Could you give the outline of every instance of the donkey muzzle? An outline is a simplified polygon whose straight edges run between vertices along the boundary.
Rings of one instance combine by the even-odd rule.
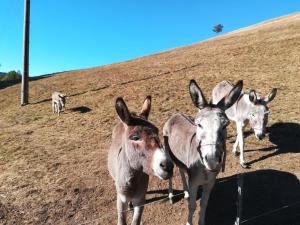
[[[173,174],[173,170],[174,166],[173,163],[164,150],[158,149],[157,149],[154,154],[153,159],[152,167],[155,175],[160,178],[166,180],[164,179],[169,179]]]

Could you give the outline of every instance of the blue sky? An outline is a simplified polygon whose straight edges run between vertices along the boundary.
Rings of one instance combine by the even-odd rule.
[[[224,25],[224,33],[269,19],[300,11],[300,1],[290,0],[214,0],[98,0],[31,0],[31,11],[30,62],[30,76],[34,76],[62,71],[92,67],[118,62],[146,55],[177,47],[191,44],[215,36],[212,27],[219,22]],[[23,17],[24,0],[0,0],[0,71],[22,70],[22,51]]]

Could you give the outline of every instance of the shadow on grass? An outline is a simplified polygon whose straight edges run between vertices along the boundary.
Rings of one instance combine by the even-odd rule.
[[[275,145],[275,146],[271,147],[263,148],[255,150],[246,150],[249,151],[264,151],[262,152],[272,151],[271,153],[263,156],[257,159],[250,161],[249,164],[252,164],[266,159],[280,154],[291,153],[300,153],[300,125],[297,123],[275,123],[270,127],[268,128],[269,136],[269,141]],[[272,150],[276,149],[276,151]]]
[[[70,108],[69,110],[73,112],[86,113],[91,111],[92,109],[88,107],[84,106],[80,106],[78,107]]]
[[[262,225],[293,225],[300,224],[300,183],[296,176],[290,173],[274,170],[260,170],[252,172],[244,173],[243,202],[243,210],[241,219],[245,225],[249,224]],[[230,225],[234,224],[236,215],[237,181],[236,176],[232,176],[225,178],[219,179],[213,190],[209,203],[207,211],[207,220],[208,224],[216,224]],[[287,206],[273,213],[269,212],[278,209],[284,206]],[[260,215],[260,217],[255,217]]]
[[[46,98],[48,99],[44,99],[40,101],[30,103],[28,103],[32,105],[39,104],[45,102],[47,102],[53,100],[50,98]]]
[[[169,193],[167,188],[162,190],[152,190],[147,192],[147,194],[160,194],[164,196],[161,196],[148,199],[146,199],[146,203],[149,203],[166,198],[165,201],[169,201],[168,197],[167,199]],[[183,199],[184,195],[182,190],[179,190],[173,189],[173,195],[176,195],[173,198],[173,204],[174,204],[182,199]]]
[[[300,225],[300,183],[296,176],[290,173],[274,170],[259,170],[257,171],[244,173],[243,179],[244,181],[243,191],[242,214],[241,220],[244,225]],[[237,209],[236,203],[237,199],[237,177],[236,175],[218,179],[211,193],[206,215],[206,225],[233,225],[236,219]],[[166,198],[169,190],[165,189],[164,190],[148,191],[147,194],[162,194],[163,196],[147,199],[147,203]],[[174,199],[174,204],[183,199],[183,194]],[[197,199],[200,198],[202,190],[199,188]],[[180,190],[174,190],[174,195],[183,192]],[[196,212],[193,216],[198,218],[199,215]]]

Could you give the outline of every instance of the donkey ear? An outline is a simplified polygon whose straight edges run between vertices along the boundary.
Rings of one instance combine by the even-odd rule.
[[[265,97],[265,102],[268,103],[274,99],[277,93],[277,88],[273,88],[269,94]]]
[[[220,100],[217,104],[217,106],[224,110],[224,111],[232,106],[238,99],[240,97],[243,86],[243,81],[241,80],[239,80],[233,88],[229,93],[229,94]]]
[[[192,101],[197,108],[202,109],[208,105],[206,100],[201,90],[197,84],[195,80],[191,80],[189,86],[189,90]]]
[[[116,101],[115,107],[118,115],[121,120],[126,124],[129,125],[131,121],[131,116],[129,111],[123,99],[124,98],[118,97]]]
[[[140,116],[145,117],[147,120],[151,109],[151,96],[147,96],[145,100],[144,101],[140,114]]]
[[[249,99],[252,103],[256,104],[257,102],[257,96],[255,91],[254,90],[250,90],[249,95]]]

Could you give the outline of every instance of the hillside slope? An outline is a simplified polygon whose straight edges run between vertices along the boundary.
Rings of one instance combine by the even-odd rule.
[[[234,82],[240,79],[244,80],[245,89],[255,89],[264,96],[274,87],[278,87],[278,93],[274,101],[270,104],[269,129],[271,133],[264,140],[259,142],[251,135],[245,139],[246,161],[252,162],[252,169],[246,171],[241,169],[236,158],[229,154],[225,173],[220,174],[221,180],[226,181],[216,185],[208,211],[208,221],[214,224],[233,224],[235,209],[235,180],[232,176],[242,171],[248,174],[244,215],[245,219],[300,199],[299,192],[300,164],[300,128],[299,124],[300,74],[300,12],[243,29],[196,44],[121,63],[88,69],[66,72],[50,77],[30,82],[30,104],[24,108],[19,106],[20,85],[0,90],[0,224],[82,224],[90,221],[90,224],[116,224],[115,188],[106,168],[107,150],[109,146],[112,127],[118,121],[114,108],[115,98],[123,96],[131,110],[139,110],[146,95],[152,94],[153,106],[149,119],[160,128],[171,115],[179,111],[193,116],[196,112],[188,93],[187,86],[190,79],[195,79],[203,90],[206,96],[210,98],[212,88],[218,82],[225,79]],[[180,199],[176,204],[158,203],[146,207],[143,218],[144,224],[185,224],[187,208],[186,202]],[[273,221],[273,224],[297,224],[292,221],[299,221],[299,204],[287,211],[258,219],[255,224],[267,224],[263,221]],[[67,106],[67,111],[59,117],[51,112],[50,95],[55,90],[61,90],[70,96]],[[167,184],[155,178],[151,178],[149,190],[155,190],[146,197],[153,200],[161,197]],[[234,124],[229,127],[228,151],[230,152],[235,138]],[[181,191],[181,185],[178,176],[175,180],[175,188]]]

